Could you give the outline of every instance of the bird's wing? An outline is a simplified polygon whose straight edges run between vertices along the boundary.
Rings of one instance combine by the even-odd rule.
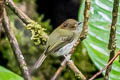
[[[58,50],[64,46],[68,43],[72,42],[74,38],[74,32],[72,32],[69,30],[60,29],[58,30],[54,30],[56,31],[52,32],[47,43],[48,49],[47,48],[47,53],[49,53],[53,52],[53,53]],[[52,36],[52,37],[51,38],[51,36]]]

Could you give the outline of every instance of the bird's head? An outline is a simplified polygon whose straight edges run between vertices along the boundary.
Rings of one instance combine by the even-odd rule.
[[[76,28],[79,27],[82,22],[79,22],[74,19],[68,19],[62,23],[59,27],[59,28],[63,29],[74,30],[78,29]]]

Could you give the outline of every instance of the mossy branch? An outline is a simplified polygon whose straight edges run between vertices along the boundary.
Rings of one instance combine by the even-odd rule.
[[[21,10],[17,7],[13,1],[14,0],[6,0],[6,5],[20,18],[26,25],[26,29],[30,30],[32,35],[31,40],[33,40],[36,45],[41,44],[43,44],[44,45],[48,38],[48,36],[45,32],[45,29],[41,27],[41,25],[36,22],[32,20]]]
[[[30,30],[32,34],[31,40],[33,40],[36,45],[43,44],[43,46],[46,42],[48,38],[48,37],[44,31],[46,30],[40,26],[42,25],[40,25],[36,22],[35,21],[31,21],[30,23],[26,25],[26,29]]]

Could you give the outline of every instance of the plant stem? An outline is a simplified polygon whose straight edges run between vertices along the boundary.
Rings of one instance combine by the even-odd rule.
[[[23,56],[18,44],[18,43],[14,34],[11,27],[10,26],[9,20],[7,16],[6,10],[4,8],[3,19],[3,26],[6,34],[9,40],[11,47],[13,51],[18,64],[22,73],[24,77],[24,80],[31,80],[31,76],[30,75],[29,70],[26,63],[24,59],[24,56]]]
[[[118,14],[119,0],[114,0],[113,6],[112,17],[112,22],[111,26],[110,35],[108,47],[109,51],[110,49],[110,54],[108,62],[113,58],[115,54],[116,44],[115,39],[116,41],[115,37],[116,39],[116,26]],[[104,80],[108,80],[109,78],[109,74],[112,68],[112,63],[107,67],[105,75]]]
[[[93,80],[99,75],[107,68],[108,68],[108,66],[112,64],[115,59],[120,55],[120,49],[115,56],[110,60],[104,68],[91,77],[89,80]]]

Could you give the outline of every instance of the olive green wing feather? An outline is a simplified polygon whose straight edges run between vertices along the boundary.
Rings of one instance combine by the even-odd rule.
[[[72,42],[74,38],[74,32],[70,31],[71,30],[59,29],[60,30],[55,30],[54,33],[53,31],[49,37],[49,39],[47,43],[47,48],[48,46],[47,53],[51,53],[52,52],[53,53],[57,51],[59,49],[64,46],[68,43]]]

